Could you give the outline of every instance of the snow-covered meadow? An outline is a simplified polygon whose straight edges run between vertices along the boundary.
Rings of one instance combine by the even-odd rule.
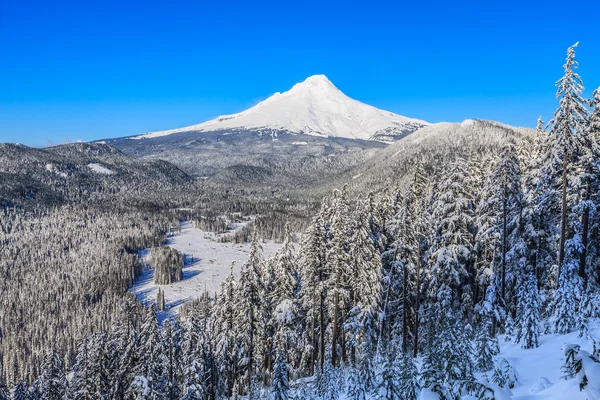
[[[235,262],[234,270],[238,273],[242,265],[247,259],[250,247],[249,243],[218,242],[217,239],[225,235],[231,235],[237,230],[242,228],[243,224],[235,224],[232,230],[224,234],[217,234],[197,229],[192,222],[182,222],[181,227],[181,232],[177,232],[168,238],[168,246],[175,249],[184,257],[183,280],[169,285],[155,285],[154,280],[154,270],[149,262],[149,248],[140,252],[140,256],[144,266],[143,271],[136,281],[131,290],[141,301],[147,304],[155,301],[159,287],[165,294],[166,311],[158,315],[162,319],[169,316],[176,315],[180,306],[186,302],[199,297],[206,291],[211,296],[219,292],[221,284],[228,274],[231,264]],[[263,250],[263,257],[268,257],[274,254],[282,244],[271,241],[261,243]]]

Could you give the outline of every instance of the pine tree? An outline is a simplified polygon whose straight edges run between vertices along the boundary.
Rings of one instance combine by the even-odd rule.
[[[515,325],[514,320],[511,314],[512,313],[507,313],[505,322],[504,327],[504,335],[505,333],[504,340],[507,342],[512,342],[513,339],[515,335]]]
[[[131,383],[127,390],[125,394],[125,399],[130,400],[153,400],[157,398],[154,393],[153,389],[151,388],[150,383],[145,377],[141,376],[136,376]]]
[[[438,193],[433,206],[433,218],[437,222],[435,234],[432,240],[433,244],[431,259],[433,263],[431,270],[431,280],[430,284],[434,296],[439,298],[442,292],[447,293],[448,306],[453,307],[459,301],[458,294],[469,276],[468,271],[471,261],[473,241],[473,225],[471,197],[467,191],[466,182],[468,178],[465,174],[467,170],[466,163],[459,159],[450,166],[449,172],[438,188]]]
[[[600,270],[600,235],[600,218],[598,218],[598,210],[600,210],[600,197],[598,194],[600,191],[600,87],[594,91],[590,104],[591,112],[590,110],[588,125],[588,140],[591,145],[587,149],[588,173],[587,175],[588,179],[586,183],[590,186],[586,192],[589,198],[587,199],[588,205],[584,208],[589,211],[589,233],[587,243],[587,248],[581,253],[580,266],[580,277],[581,275],[581,262],[584,262],[585,273],[583,277],[585,280],[589,279],[596,283],[598,279],[592,279],[597,274],[594,272]]]
[[[492,335],[491,331],[492,327],[491,312],[491,305],[485,301],[480,311],[480,319],[479,326],[476,333],[474,346],[475,366],[479,372],[485,373],[493,368],[493,359],[499,352],[499,346],[496,337]]]
[[[419,375],[413,359],[409,356],[404,355],[399,359],[399,394],[401,399],[416,399],[419,389]]]
[[[577,171],[572,171],[580,160],[582,146],[586,146],[581,141],[581,136],[586,127],[587,111],[584,99],[580,96],[584,88],[581,78],[575,71],[579,65],[575,60],[575,50],[579,43],[577,43],[568,49],[567,59],[564,68],[564,76],[556,82],[559,106],[554,115],[552,122],[551,137],[552,167],[559,171],[561,176],[558,183],[561,188],[560,240],[559,245],[558,270],[559,284],[560,282],[561,270],[565,261],[565,249],[567,238],[569,206],[568,201],[571,174]]]
[[[380,302],[381,282],[381,264],[378,250],[374,245],[369,233],[369,223],[366,212],[367,204],[358,203],[352,232],[349,255],[350,269],[349,283],[350,289],[349,294],[349,309],[346,314],[345,330],[348,334],[348,340],[347,344],[350,348],[351,361],[354,362],[358,345],[364,341],[374,342],[376,340],[378,307]]]
[[[347,397],[352,400],[367,400],[368,396],[368,393],[365,387],[365,385],[362,379],[363,377],[359,368],[355,365],[350,367],[348,380],[348,384]]]
[[[164,375],[162,364],[164,351],[159,334],[159,328],[154,309],[151,307],[147,307],[144,312],[140,327],[139,340],[139,344],[136,351],[139,356],[139,362],[134,370],[135,376],[144,378],[153,394],[157,396],[166,395],[162,386],[161,379]]]
[[[400,390],[399,369],[394,357],[390,354],[385,357],[382,369],[381,371],[379,384],[375,392],[375,398],[383,400],[398,400],[402,399]]]
[[[292,234],[290,228],[289,222],[285,224],[284,233],[284,240],[282,246],[278,251],[275,257],[276,261],[275,266],[275,289],[272,295],[274,299],[274,305],[277,306],[284,300],[292,300],[295,296],[297,289],[298,269],[296,265],[295,251]]]
[[[51,352],[45,358],[42,368],[42,372],[37,381],[36,380],[36,385],[39,389],[39,391],[43,398],[49,400],[62,400],[66,392],[67,383],[61,360],[58,354]]]
[[[80,341],[77,355],[76,362],[73,368],[74,373],[73,382],[72,382],[74,394],[77,398],[84,400],[92,399],[95,393],[94,381],[94,374],[92,368],[92,358],[90,341],[91,343],[91,338],[83,337]]]
[[[575,274],[575,265],[572,263],[568,263],[560,270],[559,283],[558,288],[555,290],[551,308],[553,312],[551,320],[552,332],[558,334],[565,334],[570,332],[576,328],[577,321],[576,316],[576,293],[578,289],[578,278]]]
[[[216,356],[219,361],[218,370],[222,378],[225,393],[227,397],[231,397],[235,381],[236,365],[237,365],[235,327],[236,304],[237,284],[235,278],[234,267],[234,263],[232,263],[229,274],[221,286],[221,293],[216,300],[215,305],[214,320],[215,340],[216,346],[215,350]],[[195,347],[189,339],[189,350],[184,351],[191,356],[187,360],[186,365],[190,365],[194,361]],[[191,326],[188,330],[190,336],[193,330]]]
[[[445,316],[441,317],[440,328],[431,342],[431,347],[424,358],[422,376],[425,386],[443,395],[448,392],[455,398],[459,395],[464,387],[474,381],[472,361],[472,350],[463,325],[459,323],[455,315],[448,311]]]
[[[328,250],[327,257],[327,263],[331,273],[328,285],[328,296],[331,321],[331,357],[332,367],[336,369],[339,364],[340,358],[345,362],[345,334],[342,332],[343,328],[343,311],[345,307],[344,300],[348,298],[348,283],[352,274],[349,267],[350,258],[348,253],[350,248],[349,239],[350,235],[349,206],[347,197],[346,186],[341,191],[334,191],[333,212],[331,223],[331,246]],[[338,347],[342,353],[338,355]]]
[[[325,198],[317,215],[313,220],[302,239],[299,259],[301,282],[298,303],[298,309],[302,310],[301,318],[306,329],[302,332],[304,344],[303,361],[308,364],[308,374],[313,374],[318,361],[321,369],[323,369],[325,360],[325,338],[327,310],[325,301],[327,288],[328,272],[326,262],[326,247],[327,237],[326,222],[329,213],[327,197]]]
[[[89,367],[91,372],[93,382],[94,394],[97,396],[108,397],[111,385],[111,376],[113,372],[110,358],[109,360],[110,344],[106,334],[98,334],[93,336],[90,341]]]
[[[519,295],[519,307],[520,311],[518,329],[515,342],[520,343],[522,348],[529,349],[538,347],[538,340],[540,333],[540,303],[537,279],[532,271],[530,272],[523,283]]]
[[[288,367],[285,356],[284,351],[280,349],[277,354],[273,373],[272,384],[272,400],[287,400],[289,397]]]
[[[10,392],[4,381],[0,379],[0,400],[11,400]]]
[[[16,387],[13,394],[12,400],[30,400],[30,394],[28,386],[26,382],[19,382]]]
[[[238,304],[236,318],[236,331],[239,336],[238,340],[240,347],[240,362],[241,366],[245,366],[245,371],[248,388],[255,374],[255,357],[258,353],[258,339],[260,338],[259,325],[260,308],[261,308],[263,295],[262,258],[261,253],[262,249],[259,240],[256,226],[253,231],[249,260],[241,267],[237,298]]]

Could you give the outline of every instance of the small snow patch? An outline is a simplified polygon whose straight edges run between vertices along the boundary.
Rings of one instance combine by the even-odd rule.
[[[540,377],[537,382],[533,385],[530,391],[531,394],[535,394],[540,392],[552,386],[552,384],[548,379],[544,377]]]
[[[292,142],[292,145],[308,145],[308,142],[304,141],[296,141]]]
[[[100,164],[95,163],[91,163],[86,166],[89,168],[93,171],[99,174],[111,175],[115,172],[105,167]]]
[[[50,163],[45,166],[46,170],[50,172],[53,172],[62,177],[65,178],[69,175],[68,174],[59,170],[56,166]]]

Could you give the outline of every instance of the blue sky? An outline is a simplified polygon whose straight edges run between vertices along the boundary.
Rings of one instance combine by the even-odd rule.
[[[283,91],[312,74],[324,74],[348,96],[384,109],[433,122],[483,118],[532,127],[540,114],[548,121],[556,105],[554,83],[561,75],[567,46],[581,40],[577,56],[588,96],[600,83],[600,35],[597,28],[600,2],[591,0],[570,3],[549,1],[462,1],[422,0],[418,2],[386,1],[232,1],[228,0],[162,1],[0,0],[0,142],[18,142],[33,146],[123,136],[189,125],[225,114],[241,111],[275,92]]]

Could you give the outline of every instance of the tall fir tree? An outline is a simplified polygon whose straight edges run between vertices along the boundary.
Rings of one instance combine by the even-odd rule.
[[[532,270],[526,277],[521,286],[519,294],[519,304],[518,329],[515,342],[520,343],[522,348],[529,349],[538,347],[539,341],[541,321],[540,314],[540,301],[537,280]]]

